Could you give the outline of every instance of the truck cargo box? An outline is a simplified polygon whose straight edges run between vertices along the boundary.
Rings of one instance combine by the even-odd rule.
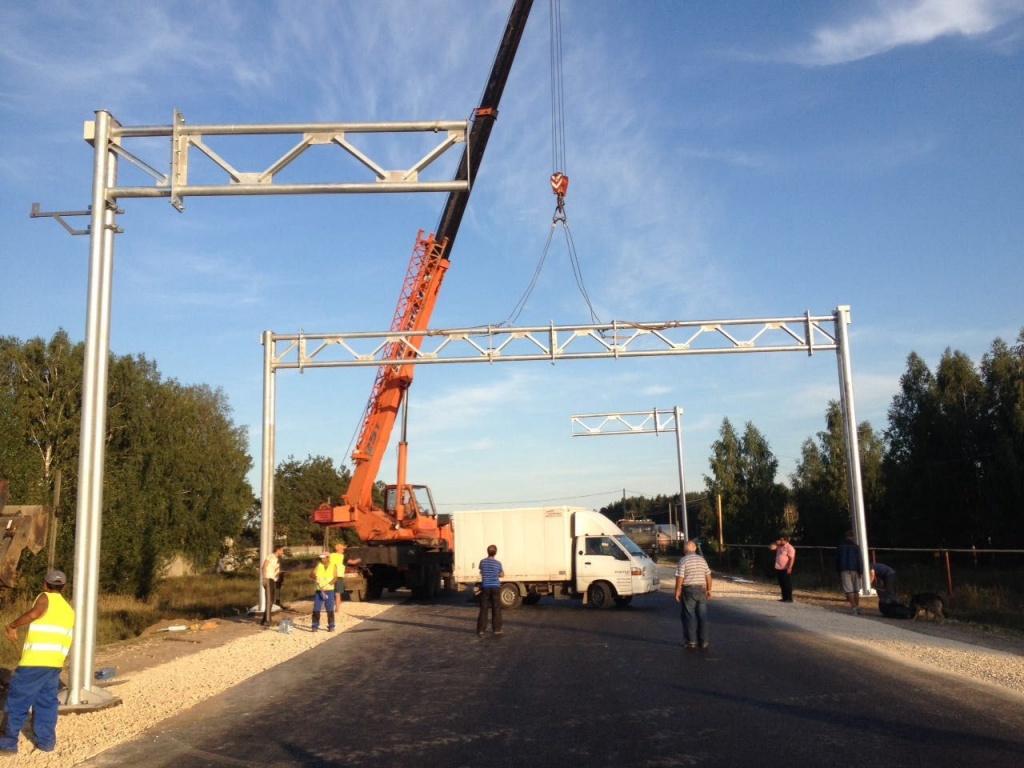
[[[562,582],[572,578],[573,519],[576,513],[595,514],[585,509],[562,506],[509,509],[456,511],[452,514],[455,542],[455,580],[460,583],[473,583],[479,581],[479,561],[487,556],[487,546],[493,544],[498,547],[497,559],[503,563],[506,581],[545,581]]]

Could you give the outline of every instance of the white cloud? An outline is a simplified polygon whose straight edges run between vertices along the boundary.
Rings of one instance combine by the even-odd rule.
[[[1019,0],[887,0],[876,3],[869,13],[840,23],[820,28],[814,34],[812,43],[796,53],[794,58],[808,65],[825,66],[860,60],[909,45],[922,45],[946,36],[979,37],[1024,14],[1024,4]]]

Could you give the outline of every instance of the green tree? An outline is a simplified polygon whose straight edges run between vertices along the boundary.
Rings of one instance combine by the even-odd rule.
[[[986,430],[990,453],[983,482],[984,492],[983,513],[988,521],[988,534],[983,544],[1016,548],[1024,546],[1024,525],[1020,512],[1024,507],[1024,328],[1022,328],[1012,349],[1002,339],[996,339],[981,362],[981,371],[987,395]]]
[[[986,544],[992,529],[992,516],[986,513],[986,488],[991,486],[993,434],[989,391],[971,360],[965,354],[946,349],[933,376],[915,353],[908,358],[908,371],[901,379],[901,389],[889,410],[888,448],[885,464],[894,542],[898,544],[961,546]]]
[[[938,417],[935,426],[935,435],[939,456],[932,473],[933,491],[938,495],[935,506],[935,526],[940,534],[942,542],[983,545],[987,535],[982,510],[982,486],[984,471],[989,459],[985,430],[986,394],[979,372],[966,354],[946,349],[936,370],[936,398]]]
[[[704,475],[707,494],[710,498],[721,497],[724,536],[727,543],[746,543],[751,532],[742,530],[742,524],[738,521],[738,517],[747,504],[748,496],[743,477],[742,447],[739,437],[729,419],[724,418],[719,431],[719,439],[712,444],[712,454],[710,461],[711,476]]]
[[[279,464],[275,472],[274,489],[275,496],[274,523],[276,536],[285,536],[289,545],[301,545],[321,541],[323,537],[322,527],[312,522],[312,513],[322,503],[340,504],[343,493],[347,490],[351,477],[347,467],[336,468],[331,458],[309,456],[301,463],[290,455],[287,460]]]
[[[214,566],[225,538],[239,536],[254,499],[245,477],[252,465],[245,430],[232,424],[229,406],[222,392],[205,386],[185,386],[173,380],[162,381],[155,364],[141,357],[117,357],[110,366],[109,387],[107,467],[108,489],[104,501],[104,526],[101,556],[103,578],[114,584],[133,583],[137,593],[144,596],[151,591],[163,567],[175,555],[181,555],[201,569]]]
[[[57,469],[62,470],[65,491],[74,488],[79,437],[83,344],[73,345],[64,331],[60,329],[49,342],[37,337],[23,344],[12,338],[0,339],[0,419],[3,427],[4,445],[0,449],[0,475],[12,481],[12,495],[24,504],[49,504],[52,498],[54,476]]]
[[[885,475],[888,485],[887,503],[891,518],[890,536],[892,545],[923,544],[920,533],[930,530],[930,507],[934,501],[929,484],[935,460],[933,439],[934,425],[937,419],[937,411],[933,393],[935,385],[934,377],[921,357],[913,352],[907,357],[907,370],[900,378],[900,387],[888,410],[888,427],[886,431]]]
[[[188,386],[162,381],[156,365],[140,356],[111,357],[109,363],[99,580],[103,590],[148,595],[170,557],[180,553],[200,568],[214,564],[224,537],[238,535],[254,499],[245,477],[253,462],[247,453],[247,434],[231,422],[230,408],[222,392],[203,386]],[[12,489],[21,503],[49,503],[55,470],[62,470],[64,499],[76,499],[81,391],[84,345],[71,343],[62,330],[49,343],[37,338],[23,344],[12,338],[0,339],[0,421],[7,429],[0,450],[0,473],[17,482]],[[75,534],[73,516],[67,515],[60,529],[56,562],[70,568]]]
[[[838,401],[830,401],[826,411],[826,430],[817,433],[818,443],[810,439],[805,441],[801,450],[801,459],[791,477],[794,497],[798,507],[803,543],[825,545],[838,540],[844,530],[853,526],[850,508],[847,454],[842,411]],[[882,472],[884,444],[868,422],[862,422],[858,427],[858,437],[862,487],[869,534],[874,531],[873,522],[881,521],[877,514],[883,501],[884,483]]]
[[[742,443],[745,476],[748,487],[748,509],[746,513],[747,525],[754,534],[761,541],[773,540],[780,529],[787,528],[784,514],[788,493],[784,486],[776,482],[778,461],[770,449],[768,442],[752,423],[748,422],[745,427]]]
[[[723,510],[723,527],[726,544],[760,543],[772,539],[783,524],[787,493],[785,487],[775,481],[778,464],[766,440],[751,422],[746,423],[743,437],[738,436],[729,419],[725,418],[720,429],[720,437],[712,446],[710,465],[712,476],[704,476],[708,498],[721,495]]]

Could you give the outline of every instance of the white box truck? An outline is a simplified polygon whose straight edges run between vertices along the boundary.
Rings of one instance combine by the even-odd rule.
[[[599,608],[628,604],[633,596],[656,592],[660,586],[656,563],[604,515],[587,509],[561,506],[511,509],[458,511],[453,512],[455,564],[455,582],[472,586],[479,583],[479,561],[487,556],[487,547],[493,543],[498,549],[497,559],[503,564],[502,605],[506,608],[518,608],[522,603],[533,604],[546,594],[557,599],[583,597],[583,603]]]

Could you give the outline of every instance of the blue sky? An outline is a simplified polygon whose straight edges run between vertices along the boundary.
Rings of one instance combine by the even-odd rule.
[[[1024,264],[1024,0],[892,0],[873,2],[626,2],[563,0],[562,13],[565,168],[552,166],[549,3],[536,0],[431,327],[448,328],[505,321],[528,284],[542,254],[554,210],[547,179],[554,169],[569,173],[568,219],[589,296],[601,320],[698,320],[824,314],[848,303],[857,415],[880,429],[911,350],[934,366],[947,345],[979,359],[996,336],[1012,341],[1024,322],[1020,299]],[[0,333],[25,339],[66,329],[74,340],[84,339],[88,240],[27,216],[34,201],[47,211],[84,209],[90,202],[92,150],[82,139],[82,124],[102,108],[126,126],[169,125],[176,108],[190,124],[463,120],[477,104],[508,13],[508,1],[207,2],[61,2],[2,4],[0,61],[0,224]],[[116,242],[111,347],[116,354],[146,354],[167,378],[223,388],[259,466],[262,384],[261,333],[387,331],[417,231],[435,228],[443,194],[298,197],[188,198],[181,214],[165,200],[125,200]],[[769,440],[786,481],[805,439],[823,428],[827,402],[839,398],[835,355],[740,355],[544,364],[424,367],[414,384],[410,422],[410,480],[430,483],[441,509],[552,502],[602,506],[623,494],[674,493],[678,488],[674,437],[570,438],[571,414],[683,407],[687,490],[702,490],[709,449],[725,416],[738,427],[751,420]],[[322,454],[344,462],[373,381],[372,368],[278,373],[278,459]],[[576,286],[562,233],[558,233],[519,325],[588,323],[589,310]],[[278,156],[277,148],[252,141],[240,150],[259,170]],[[395,140],[378,147],[398,168],[420,154]],[[149,183],[122,163],[122,183]],[[155,162],[165,162],[169,146],[154,145]],[[393,479],[391,451],[382,476]],[[335,163],[328,153],[307,162]]]

